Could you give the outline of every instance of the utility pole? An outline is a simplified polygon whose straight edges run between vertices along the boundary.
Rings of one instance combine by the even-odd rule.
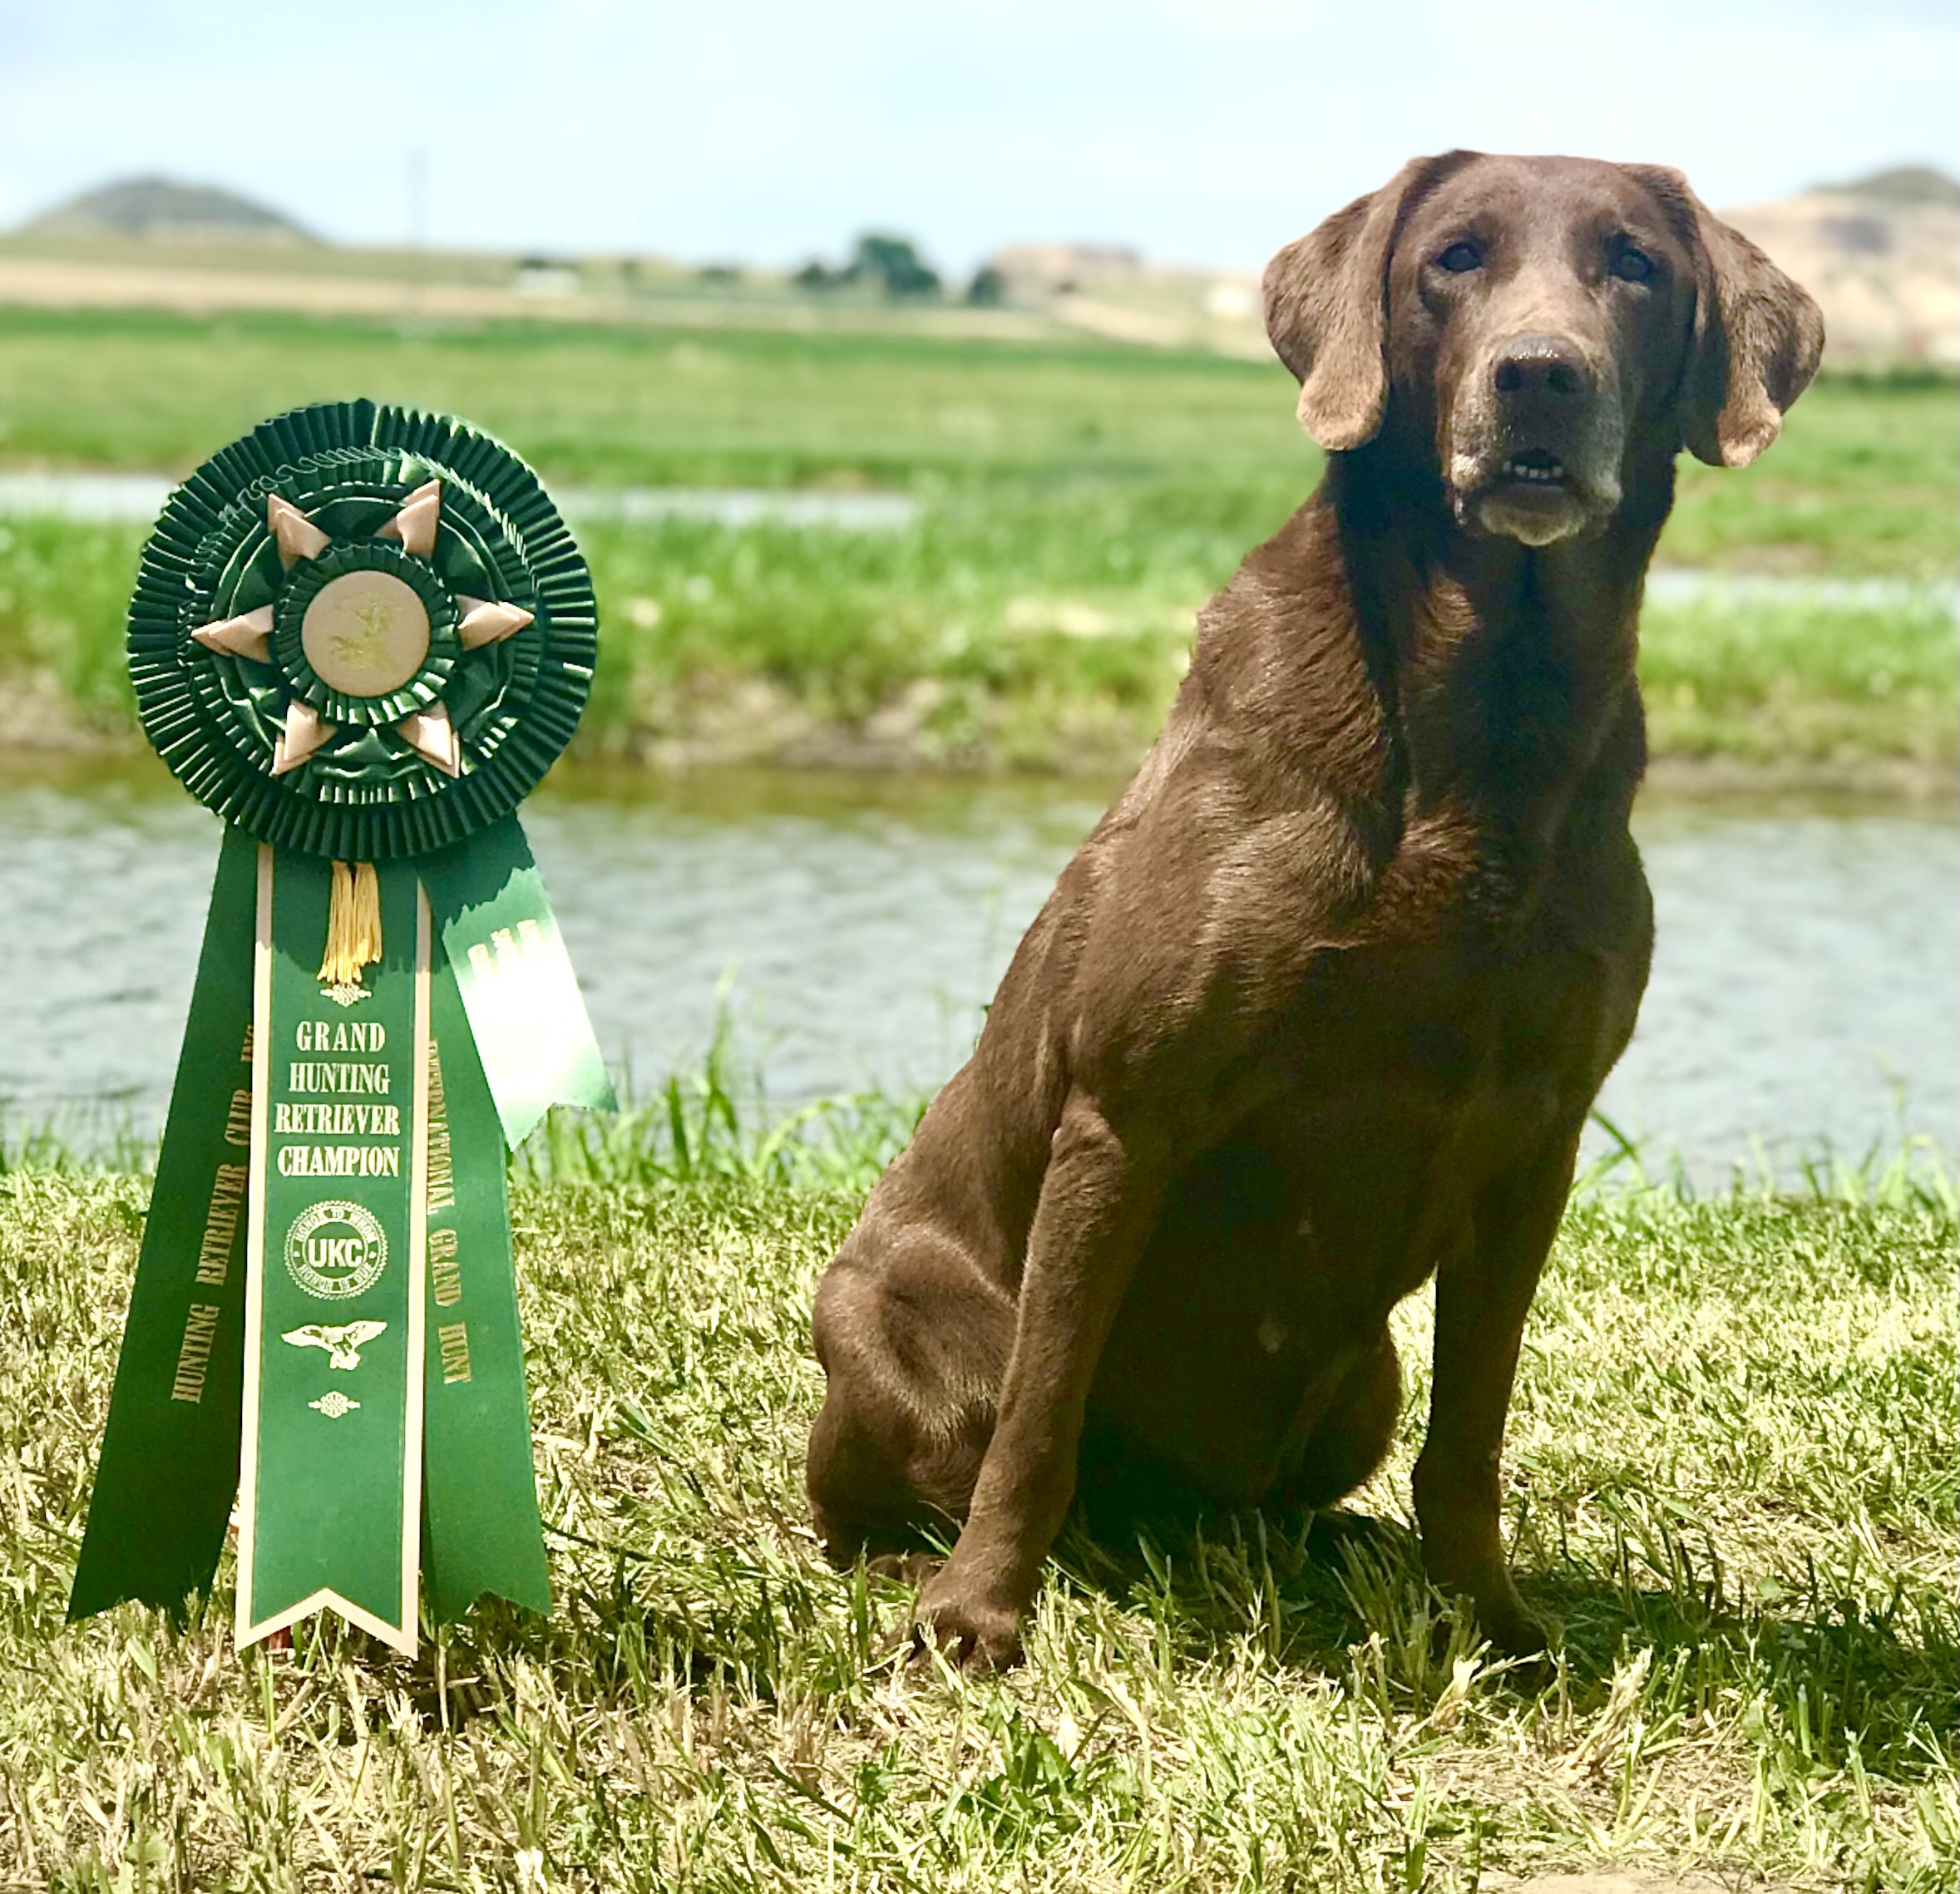
[[[407,269],[406,272],[403,327],[417,331],[426,326],[426,284],[428,244],[428,153],[418,148],[408,153],[407,176]]]

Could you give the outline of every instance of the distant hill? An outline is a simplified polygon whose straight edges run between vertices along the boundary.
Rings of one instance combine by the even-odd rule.
[[[172,240],[317,244],[314,234],[281,212],[219,186],[183,183],[159,175],[116,181],[74,197],[23,224],[22,234],[88,238],[114,236]]]
[[[1960,181],[1929,166],[1905,166],[1882,170],[1847,183],[1819,186],[1791,198],[1721,213],[1815,296],[1825,313],[1828,361],[1838,366],[1918,363],[1950,367],[1960,363]]]
[[[1898,205],[1933,205],[1960,208],[1960,180],[1928,165],[1908,165],[1884,169],[1848,183],[1817,185],[1818,191],[1860,197]]]

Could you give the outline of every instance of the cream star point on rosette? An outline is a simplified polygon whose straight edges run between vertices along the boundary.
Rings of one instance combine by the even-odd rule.
[[[461,764],[459,740],[445,706],[438,701],[427,711],[412,714],[394,727],[404,741],[435,767],[451,777],[459,774]]]
[[[455,599],[462,614],[457,628],[458,638],[466,649],[474,649],[504,639],[532,622],[533,614],[507,602],[483,600],[457,593]]]
[[[276,745],[270,772],[277,777],[299,766],[338,732],[338,727],[322,720],[311,706],[297,699],[288,707],[283,730]]]
[[[376,538],[397,540],[409,554],[425,558],[431,556],[435,549],[440,504],[441,481],[432,479],[406,497],[394,519],[378,530]]]
[[[330,536],[317,527],[304,512],[283,498],[274,494],[268,499],[268,524],[275,539],[281,561],[289,570],[301,559],[314,559],[330,544]]]
[[[387,570],[360,566],[326,579],[306,601],[298,641],[308,668],[328,690],[359,701],[381,700],[411,685],[423,673],[436,634],[427,601],[405,578]],[[407,747],[448,777],[459,777],[464,763],[461,739],[442,697],[435,695],[388,726]],[[205,649],[280,668],[272,643],[280,612],[276,603],[194,628],[189,635]],[[476,652],[508,639],[534,622],[534,613],[511,602],[450,591],[454,609],[453,636],[463,653]],[[396,541],[406,555],[426,562],[436,553],[443,482],[428,480],[401,500],[393,515],[372,534],[372,541]],[[287,701],[269,772],[276,778],[298,768],[329,743],[343,728],[304,698],[292,694]],[[335,540],[301,508],[276,493],[266,500],[266,523],[285,575],[330,551]]]
[[[252,658],[261,663],[270,663],[269,638],[274,627],[274,610],[269,604],[251,612],[194,629],[190,635],[207,649]]]

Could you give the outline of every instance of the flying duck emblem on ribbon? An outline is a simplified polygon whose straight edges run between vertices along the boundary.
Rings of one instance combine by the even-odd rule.
[[[361,1364],[360,1349],[388,1329],[385,1322],[363,1321],[337,1325],[310,1324],[284,1332],[283,1339],[294,1346],[318,1348],[328,1351],[329,1365],[335,1369],[353,1370]]]

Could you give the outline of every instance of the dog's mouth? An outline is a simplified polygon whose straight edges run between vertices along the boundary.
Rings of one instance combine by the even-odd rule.
[[[1564,464],[1558,457],[1541,448],[1531,448],[1507,458],[1498,469],[1499,481],[1538,487],[1564,486],[1568,478]]]
[[[1513,539],[1528,546],[1543,546],[1590,530],[1606,508],[1593,484],[1563,456],[1542,446],[1512,448],[1460,461],[1456,489],[1458,516],[1493,535]]]

